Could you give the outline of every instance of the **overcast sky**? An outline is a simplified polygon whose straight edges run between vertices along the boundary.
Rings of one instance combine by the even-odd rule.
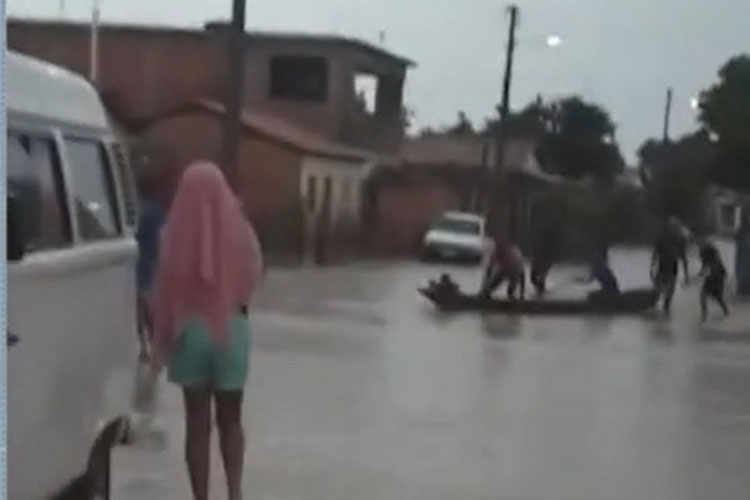
[[[646,137],[660,136],[666,87],[673,86],[675,94],[672,122],[673,136],[695,129],[695,114],[690,107],[690,99],[715,79],[718,66],[732,55],[750,51],[750,0],[517,0],[521,9],[517,55],[512,92],[512,105],[518,109],[539,93],[548,98],[576,92],[607,107],[618,126],[617,137],[630,162],[637,147]],[[414,109],[416,126],[440,126],[454,121],[458,110],[464,110],[475,123],[481,124],[499,102],[501,70],[507,25],[506,2],[494,0],[248,0],[248,29],[281,30],[337,33],[377,43],[380,29],[386,32],[385,48],[415,60],[419,65],[408,76],[405,104]],[[103,21],[200,26],[206,19],[229,18],[232,0],[101,0]],[[92,0],[6,0],[9,16],[61,17],[73,19],[90,19]],[[547,34],[559,35],[565,41],[558,49],[547,48],[544,39]]]

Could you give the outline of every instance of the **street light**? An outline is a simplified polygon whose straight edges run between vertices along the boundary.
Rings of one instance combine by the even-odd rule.
[[[528,36],[517,39],[516,43],[522,47],[533,47],[540,48],[541,44],[543,43],[545,47],[552,49],[558,49],[565,41],[560,35],[553,33],[549,34]]]
[[[557,35],[548,35],[546,38],[546,43],[549,48],[556,48],[562,45],[563,41],[561,37]]]
[[[698,111],[700,106],[700,98],[696,96],[695,96],[690,99],[690,106],[693,111]]]

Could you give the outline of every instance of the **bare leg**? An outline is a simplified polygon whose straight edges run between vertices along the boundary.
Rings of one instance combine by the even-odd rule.
[[[683,248],[680,254],[680,259],[682,264],[684,276],[684,280],[685,284],[689,283],[690,278],[689,273],[689,264],[687,254],[687,248]]]
[[[702,290],[700,297],[701,315],[701,322],[705,322],[707,318],[707,295],[704,290],[703,292]]]
[[[143,360],[147,359],[149,354],[148,346],[149,346],[150,329],[151,325],[149,307],[146,298],[139,292],[137,299],[137,330],[139,345],[139,358]]]
[[[506,274],[502,271],[496,269],[490,276],[483,291],[481,292],[480,296],[485,299],[490,299],[495,290],[497,290],[507,278]]]
[[[241,416],[241,411],[243,391],[218,391],[215,396],[217,418],[220,440],[220,446],[225,470],[229,500],[242,500],[242,479],[245,445]]]
[[[723,291],[719,293],[718,293],[715,298],[718,303],[722,309],[724,313],[725,316],[729,316],[729,310],[725,301]]]
[[[185,454],[194,500],[208,500],[209,478],[210,450],[211,418],[211,392],[207,389],[183,388],[186,417],[186,431]]]
[[[664,299],[664,303],[663,305],[665,314],[670,315],[671,313],[671,306],[674,293],[675,292],[676,276],[674,276],[669,278],[669,281],[665,284]]]
[[[520,281],[519,286],[520,299],[523,300],[525,299],[526,276],[525,272],[521,272],[519,278]]]

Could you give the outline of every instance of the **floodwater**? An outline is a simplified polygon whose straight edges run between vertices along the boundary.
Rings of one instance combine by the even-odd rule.
[[[248,445],[245,497],[256,499],[392,500],[396,499],[619,500],[747,500],[750,496],[750,339],[716,339],[700,328],[696,287],[679,289],[672,321],[652,316],[629,318],[538,318],[472,314],[440,315],[416,293],[416,287],[448,268],[465,288],[478,286],[479,269],[403,263],[361,264],[339,268],[273,271],[256,305],[251,375],[246,402]],[[115,454],[115,499],[165,499],[190,497],[182,459],[182,419],[179,392],[164,388],[160,424],[169,433],[166,450],[123,449]],[[647,283],[647,256],[639,252],[617,252],[613,263],[625,288]],[[578,271],[566,267],[552,277],[557,294],[584,293],[581,288],[570,284]],[[216,499],[225,497],[219,459],[215,454],[213,480]]]

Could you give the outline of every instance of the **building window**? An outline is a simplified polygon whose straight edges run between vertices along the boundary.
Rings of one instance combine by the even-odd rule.
[[[90,140],[66,138],[65,143],[75,212],[81,238],[85,241],[100,240],[114,237],[119,234],[120,229],[117,217],[116,202],[112,174],[105,149],[100,143]]]
[[[354,78],[354,89],[359,109],[364,114],[372,116],[376,114],[377,110],[377,104],[379,80],[377,76],[367,73],[357,73]]]
[[[123,146],[117,142],[113,142],[111,145],[116,168],[122,191],[125,214],[125,221],[128,226],[132,227],[136,226],[138,217],[136,199],[136,189],[132,171],[126,158],[126,154]]]
[[[10,130],[7,134],[7,173],[8,191],[19,198],[22,218],[21,226],[25,231],[25,251],[30,252],[47,249],[53,249],[68,246],[72,241],[72,234],[63,185],[60,158],[55,142],[51,137],[42,137]]]
[[[270,69],[270,98],[289,100],[317,102],[326,102],[328,93],[328,61],[322,57],[280,56],[271,58]]]
[[[306,198],[308,209],[312,211],[315,210],[316,205],[317,183],[317,179],[313,176],[309,176],[307,180],[306,191]]]

